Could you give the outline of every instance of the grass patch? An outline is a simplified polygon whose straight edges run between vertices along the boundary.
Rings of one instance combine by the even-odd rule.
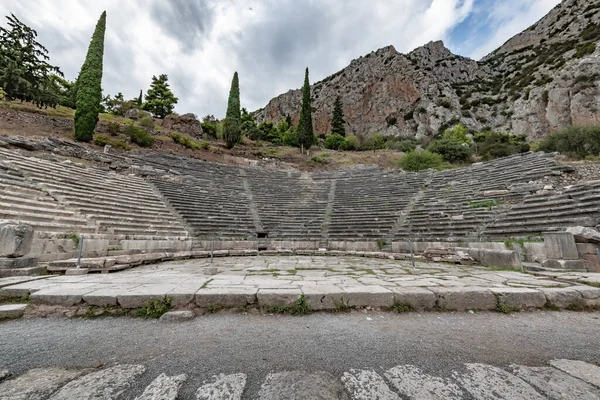
[[[498,303],[496,309],[496,311],[507,314],[515,312],[519,312],[520,310],[518,307],[514,306],[507,305],[503,303]]]
[[[210,313],[214,313],[231,308],[231,306],[224,305],[220,304],[214,304],[216,305],[211,305],[207,307],[207,311]]]
[[[311,160],[312,163],[321,164],[327,164],[331,162],[329,153],[324,153],[312,157]]]
[[[407,304],[403,304],[396,301],[395,301],[391,309],[398,313],[404,313],[413,311],[413,307]]]
[[[381,251],[386,244],[387,246],[387,242],[385,240],[381,239],[377,239],[376,243],[379,250]]]
[[[80,235],[74,232],[71,232],[67,234],[67,238],[72,240],[77,248],[78,245],[79,247],[80,239],[81,241]]]
[[[343,299],[339,302],[334,299],[333,301],[334,303],[334,312],[345,313],[350,312],[353,308],[354,310],[355,306],[351,306],[349,305],[349,301],[344,301],[344,299]]]
[[[483,200],[479,201],[470,201],[469,203],[469,207],[472,208],[488,208],[488,210],[492,210],[492,207],[498,206],[498,202],[495,200]]]
[[[266,308],[267,312],[284,314],[299,315],[303,315],[308,314],[312,311],[306,301],[304,294],[301,294],[298,298],[293,306],[270,306]]]
[[[162,315],[171,310],[172,306],[172,298],[168,296],[161,300],[152,300],[148,302],[146,306],[138,310],[137,315],[140,317],[150,319],[156,319],[161,317]]]
[[[186,148],[194,150],[209,150],[209,142],[205,141],[199,142],[192,139],[186,136],[176,133],[172,133],[171,137],[174,142],[181,145]]]

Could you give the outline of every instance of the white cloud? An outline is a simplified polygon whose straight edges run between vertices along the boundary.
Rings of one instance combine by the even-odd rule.
[[[223,116],[232,75],[237,70],[240,75],[242,105],[251,110],[264,106],[272,97],[301,85],[305,66],[310,68],[312,82],[323,78],[346,66],[352,59],[392,43],[398,51],[407,52],[432,40],[448,40],[449,31],[474,11],[473,0],[344,0],[257,0],[248,2],[243,0],[164,0],[132,1],[102,0],[90,1],[78,0],[3,0],[0,4],[0,14],[6,15],[11,12],[38,31],[38,40],[49,49],[52,62],[61,67],[68,79],[75,79],[85,55],[96,21],[103,10],[107,10],[107,26],[103,86],[105,94],[123,92],[126,97],[137,97],[139,90],[148,88],[152,75],[166,73],[175,94],[180,100],[176,108],[179,113],[213,114]],[[478,55],[503,40],[504,36],[559,0],[525,0],[533,5],[528,14],[515,16],[510,8],[495,6],[493,11],[505,16],[497,20],[490,16],[492,22],[498,24],[496,36],[474,52]]]

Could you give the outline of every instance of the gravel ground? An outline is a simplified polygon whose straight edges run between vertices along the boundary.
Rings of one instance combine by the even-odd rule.
[[[413,364],[426,372],[449,377],[453,370],[464,371],[464,363],[482,363],[505,367],[513,363],[532,366],[541,366],[556,358],[576,359],[594,363],[600,362],[600,349],[598,338],[600,330],[600,313],[552,312],[519,313],[507,315],[495,313],[415,313],[399,314],[372,312],[354,312],[347,314],[332,314],[322,313],[299,317],[272,315],[244,315],[214,314],[178,324],[128,318],[109,318],[97,320],[49,318],[24,319],[0,323],[0,370],[8,368],[15,376],[39,367],[88,368],[101,363],[108,366],[118,363],[142,364],[148,368],[123,397],[134,398],[159,374],[175,375],[185,373],[188,378],[180,393],[181,398],[193,398],[195,390],[206,380],[217,374],[246,373],[248,380],[243,398],[255,399],[268,373],[287,371],[326,372],[340,378],[349,369],[373,369],[379,373],[400,364]]]

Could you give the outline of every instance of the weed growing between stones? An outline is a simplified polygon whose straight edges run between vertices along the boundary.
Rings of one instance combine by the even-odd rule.
[[[507,305],[499,302],[497,305],[496,310],[496,311],[507,314],[514,312],[519,312],[520,310],[518,307],[514,306]]]
[[[80,235],[74,232],[70,232],[67,234],[67,238],[72,240],[77,248],[78,244],[79,246],[80,239]]]
[[[470,208],[488,208],[488,210],[491,210],[493,206],[498,206],[498,202],[495,200],[483,200],[481,201],[471,201],[469,204]]]
[[[172,298],[168,296],[161,300],[153,300],[148,302],[146,306],[137,311],[137,315],[140,317],[150,319],[155,319],[159,318],[164,314],[169,311],[172,307]]]
[[[403,304],[396,301],[395,301],[391,309],[398,313],[404,313],[413,311],[413,307],[407,304]]]
[[[296,315],[303,315],[308,314],[312,311],[306,301],[304,294],[301,294],[298,298],[296,302],[293,306],[270,306],[266,308],[266,312],[276,313]]]
[[[354,310],[355,306],[350,306],[348,302],[343,299],[339,302],[334,299],[333,301],[334,303],[334,312],[350,312],[353,308]]]
[[[211,313],[216,313],[223,310],[230,309],[231,307],[226,305],[220,304],[215,304],[207,307],[207,312]]]
[[[84,318],[89,319],[111,316],[122,316],[127,315],[129,311],[120,307],[112,306],[106,306],[102,307],[94,306],[90,306],[85,314]]]

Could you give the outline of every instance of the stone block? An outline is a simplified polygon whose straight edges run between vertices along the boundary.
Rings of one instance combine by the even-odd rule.
[[[575,242],[580,243],[593,243],[600,244],[600,232],[597,230],[592,228],[580,226],[570,227],[565,230],[570,233],[574,236]]]
[[[161,301],[165,299],[167,293],[173,290],[177,285],[163,284],[149,284],[135,287],[117,296],[117,300],[119,305],[124,308],[141,308],[145,306],[150,302],[154,300],[158,300]]]
[[[28,268],[4,269],[0,269],[0,278],[8,277],[23,276],[33,276],[42,274],[46,272],[46,266],[36,266]]]
[[[542,262],[542,266],[546,268],[556,269],[575,270],[586,270],[586,265],[584,260],[563,260],[549,259]]]
[[[437,302],[437,306],[443,309],[452,310],[463,311],[471,309],[474,310],[492,310],[496,308],[497,302],[493,293],[488,288],[474,287],[433,287],[429,289],[436,293]]]
[[[194,302],[194,298],[196,293],[205,283],[208,279],[192,283],[183,283],[179,285],[174,289],[166,294],[171,298],[171,304],[175,307],[182,307]]]
[[[503,304],[510,307],[515,307],[519,309],[536,308],[540,308],[544,306],[546,302],[546,298],[544,294],[538,290],[526,288],[502,287],[500,288],[492,288],[490,289],[493,294],[497,296],[498,302],[499,304]]]
[[[27,307],[27,304],[9,304],[5,305],[0,305],[0,319],[14,319],[22,317],[24,312]]]
[[[164,322],[181,322],[186,321],[192,319],[195,315],[193,311],[187,310],[183,310],[179,311],[171,311],[164,314],[160,317],[159,321]]]
[[[90,269],[84,268],[70,268],[65,271],[65,275],[68,276],[73,276],[84,275],[88,274],[89,270]]]
[[[409,306],[414,310],[429,310],[435,308],[436,296],[432,291],[425,288],[415,287],[391,287],[391,289],[394,294],[395,303]]]
[[[579,286],[574,286],[569,288],[575,290],[581,294],[583,301],[586,306],[593,307],[600,307],[600,288],[584,285]]]
[[[295,305],[299,297],[303,292],[299,289],[285,289],[259,289],[257,293],[257,298],[259,306],[263,307],[274,306],[287,307]]]
[[[546,258],[551,259],[574,260],[578,260],[578,255],[577,248],[573,234],[566,232],[546,232],[544,235],[544,242]]]
[[[34,304],[54,305],[63,306],[73,306],[79,304],[83,301],[82,296],[87,293],[94,291],[98,287],[93,284],[70,284],[68,285],[52,286],[35,292],[30,294],[30,301]]]
[[[10,222],[0,224],[0,257],[11,257],[11,258],[24,256],[30,253],[34,230],[30,225]]]
[[[482,248],[469,248],[464,250],[481,265],[490,267],[511,268],[519,268],[520,263],[518,255],[515,251],[509,250],[486,249]]]
[[[390,290],[381,286],[375,285],[366,285],[362,286],[342,286],[344,293],[344,299],[349,306],[366,307],[366,306],[379,307],[391,307],[394,303],[394,293]]]
[[[344,299],[344,291],[339,287],[332,285],[308,285],[302,287],[302,292],[304,295],[307,303],[311,310],[333,310],[343,303]]]
[[[118,306],[118,301],[117,299],[118,295],[125,293],[130,287],[126,286],[120,286],[104,285],[101,288],[82,295],[82,300],[88,305],[101,307],[108,306]]]
[[[563,309],[567,308],[574,305],[580,304],[582,301],[582,294],[576,290],[569,288],[542,288],[540,289],[546,297],[548,304],[555,307]]]
[[[14,258],[4,257],[0,258],[0,269],[22,269],[33,268],[37,266],[38,262],[38,257],[25,256],[24,257]]]
[[[221,305],[231,307],[241,307],[254,304],[257,302],[257,293],[258,289],[253,287],[241,287],[227,287],[203,288],[197,291],[194,297],[195,302],[198,307],[207,307]]]

